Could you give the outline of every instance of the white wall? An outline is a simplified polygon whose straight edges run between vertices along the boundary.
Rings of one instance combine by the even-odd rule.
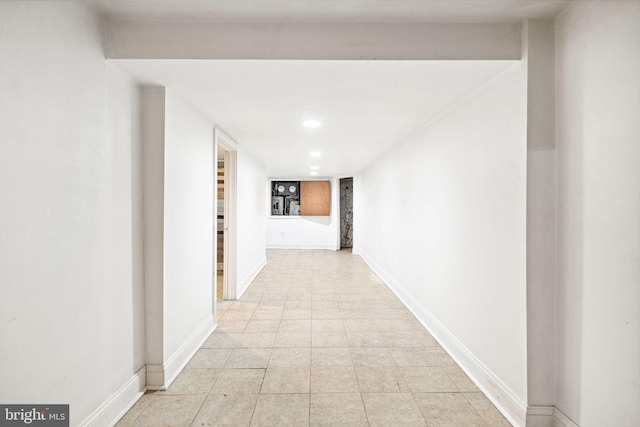
[[[320,216],[316,217],[270,217],[270,189],[265,180],[263,184],[263,193],[265,193],[265,185],[269,203],[262,208],[267,216],[266,238],[267,248],[298,249],[319,249],[340,250],[340,244],[339,236],[340,228],[339,201],[339,180],[331,178],[331,215],[324,217]],[[300,178],[290,180],[305,180]]]
[[[213,282],[214,178],[214,146],[213,123],[199,113],[168,88],[166,94],[165,139],[164,235],[164,291],[165,357],[171,358],[199,327],[210,320],[213,312]]]
[[[556,111],[558,155],[558,212],[557,369],[556,406],[581,427],[640,425],[640,102],[640,2],[594,1],[573,3],[556,21],[557,106]]]
[[[265,243],[266,239],[266,220],[264,208],[266,202],[264,189],[266,178],[266,171],[264,166],[244,150],[240,149],[237,154],[237,280],[237,296],[241,296],[254,278],[266,263]]]
[[[355,178],[354,186],[355,220],[354,252],[359,253],[432,330],[481,384],[492,398],[502,405],[514,405],[508,410],[522,418],[527,395],[526,324],[526,279],[525,275],[526,235],[526,68],[519,62],[457,105],[429,127],[403,145],[396,148]]]
[[[138,108],[138,92],[132,81],[104,61],[101,20],[82,2],[32,2],[0,2],[0,291],[0,379],[0,400],[4,403],[67,403],[71,405],[71,425],[78,425],[131,378],[143,364],[144,329],[139,196],[140,192]]]
[[[547,409],[554,405],[555,383],[554,369],[555,361],[555,336],[552,332],[555,328],[555,259],[556,231],[555,222],[556,176],[554,28],[554,20],[528,20],[523,23],[523,63],[527,68],[527,280],[527,312],[528,414],[527,425],[534,427],[548,426],[552,416]]]

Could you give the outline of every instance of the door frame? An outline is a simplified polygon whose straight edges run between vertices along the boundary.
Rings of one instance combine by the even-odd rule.
[[[235,141],[218,128],[214,128],[215,157],[216,167],[217,169],[218,144],[225,149],[224,162],[224,215],[223,282],[223,299],[229,300],[233,300],[237,298],[237,152],[238,146]],[[214,274],[214,294],[217,283],[217,274]],[[213,238],[217,245],[217,236],[214,228]],[[216,191],[215,202],[217,208],[217,189]]]

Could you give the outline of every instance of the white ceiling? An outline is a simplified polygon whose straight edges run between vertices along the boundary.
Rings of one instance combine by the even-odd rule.
[[[145,84],[163,85],[185,97],[264,164],[270,177],[308,177],[311,166],[319,166],[319,176],[347,176],[355,173],[418,130],[439,114],[512,65],[512,61],[255,61],[111,60],[116,66]],[[336,22],[514,22],[529,18],[553,18],[572,2],[561,0],[87,0],[105,16],[126,19],[192,20],[222,22]],[[304,129],[300,123],[307,118],[319,119],[324,125],[316,129]],[[310,151],[322,151],[322,158],[310,158]]]
[[[510,66],[515,61],[247,61],[111,60],[115,65],[144,84],[163,85],[182,96],[207,115],[228,134],[263,163],[270,177],[300,177],[309,176],[311,166],[319,166],[319,176],[346,176],[357,172],[440,113]],[[322,127],[312,129],[302,127],[302,121],[310,118],[322,121]],[[320,151],[323,155],[319,158],[310,157],[310,151]]]
[[[226,22],[234,21],[253,22],[290,22],[295,21],[318,22],[515,22],[528,18],[553,18],[572,2],[569,0],[87,0],[102,12],[112,17],[130,19],[191,20]]]

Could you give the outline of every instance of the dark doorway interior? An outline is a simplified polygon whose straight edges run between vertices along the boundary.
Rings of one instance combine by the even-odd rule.
[[[340,180],[340,242],[341,248],[352,248],[353,244],[353,178],[344,178]]]

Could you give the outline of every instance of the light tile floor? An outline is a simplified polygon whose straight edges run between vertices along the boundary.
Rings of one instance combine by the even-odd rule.
[[[407,309],[358,256],[343,251],[301,250],[268,250],[268,263],[240,300],[218,302],[218,327],[166,392],[148,392],[119,422],[119,426],[334,426],[506,426],[510,425]]]

